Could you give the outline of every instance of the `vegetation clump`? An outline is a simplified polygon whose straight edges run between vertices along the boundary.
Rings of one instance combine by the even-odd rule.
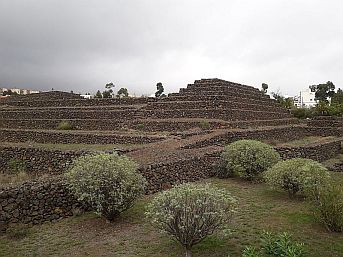
[[[204,120],[199,122],[199,127],[204,130],[210,129],[211,125],[210,125],[209,121]]]
[[[222,157],[225,165],[225,169],[221,173],[221,177],[239,176],[249,180],[254,180],[260,178],[261,174],[266,170],[271,167],[275,164],[280,160],[280,156],[273,147],[267,144],[258,141],[252,140],[241,140],[233,143],[225,147]]]
[[[139,130],[143,130],[145,128],[145,124],[141,123],[140,123],[136,125],[136,129]]]
[[[315,209],[315,213],[320,222],[324,224],[326,228],[330,231],[337,232],[343,232],[343,190],[342,186],[334,185],[330,185],[330,186],[323,188],[319,191],[318,197],[314,199]]]
[[[304,243],[299,243],[293,240],[291,235],[287,233],[283,233],[275,235],[269,232],[264,232],[262,235],[261,242],[262,244],[261,249],[257,250],[256,248],[252,247],[246,247],[243,252],[242,257],[267,257],[265,256],[272,257],[305,257]]]
[[[120,156],[116,153],[110,154],[101,153],[96,155],[89,155],[81,157],[75,161],[65,176],[71,190],[77,197],[81,201],[85,201],[91,206],[100,214],[112,221],[122,212],[131,207],[133,203],[144,191],[145,180],[142,175],[137,172],[138,165],[125,156]]]
[[[299,158],[295,158],[279,162],[274,166],[269,169],[265,172],[264,176],[266,183],[270,185],[273,189],[280,189],[288,192],[290,198],[294,198],[298,194],[306,196],[314,197],[318,194],[318,190],[329,183],[330,175],[329,171],[325,167],[319,163],[315,161],[308,159]]]
[[[57,129],[60,130],[73,130],[74,128],[70,122],[68,121],[62,121],[58,124]]]
[[[25,161],[18,159],[14,158],[10,160],[9,159],[8,166],[11,174],[16,174],[25,173],[26,171],[26,165]]]
[[[235,209],[236,200],[230,193],[225,190],[216,188],[209,185],[183,184],[161,193],[156,197],[152,201],[148,206],[146,215],[153,226],[166,233],[181,244],[185,248],[186,256],[191,256],[191,247],[200,242],[209,235],[222,228],[230,220]]]

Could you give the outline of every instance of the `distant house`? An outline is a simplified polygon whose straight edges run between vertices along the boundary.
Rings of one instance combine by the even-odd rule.
[[[5,92],[9,91],[9,90],[13,93],[15,93],[19,95],[24,95],[36,93],[40,93],[42,91],[34,90],[27,89],[11,88],[0,88],[0,95],[1,95]]]
[[[299,95],[295,96],[294,99],[294,104],[296,107],[303,108],[301,107],[309,108],[314,106],[318,103],[317,102],[315,99],[315,91],[311,91],[311,89],[309,89],[305,91],[300,91]]]
[[[94,97],[94,96],[89,94],[85,94],[83,95],[79,95],[82,97],[86,99],[93,99]]]

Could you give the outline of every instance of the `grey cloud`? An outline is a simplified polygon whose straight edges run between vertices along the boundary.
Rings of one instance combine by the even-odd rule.
[[[288,1],[263,0],[259,1],[228,1],[138,0],[88,1],[78,0],[0,0],[0,86],[15,86],[26,88],[72,90],[79,92],[93,92],[104,87],[105,83],[112,81],[119,87],[125,86],[138,95],[154,93],[156,82],[162,81],[168,91],[173,92],[196,79],[208,77],[217,77],[258,87],[264,82],[270,84],[270,90],[280,89],[284,94],[294,94],[312,84],[331,80],[338,86],[343,87],[342,69],[343,19],[341,15],[343,8],[341,1],[302,1],[298,0]]]

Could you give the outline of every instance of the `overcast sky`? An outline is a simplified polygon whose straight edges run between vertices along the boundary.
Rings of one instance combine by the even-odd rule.
[[[154,93],[157,82],[162,82],[167,92],[174,92],[197,79],[214,77],[259,87],[263,82],[269,84],[269,91],[280,89],[282,93],[291,95],[312,85],[332,80],[337,87],[343,87],[343,1],[320,0],[191,0],[36,0],[0,0],[0,87],[14,87],[47,90],[51,89],[93,93],[98,89],[103,90],[106,83],[113,82],[117,90],[121,87],[127,87],[131,93],[138,95]]]

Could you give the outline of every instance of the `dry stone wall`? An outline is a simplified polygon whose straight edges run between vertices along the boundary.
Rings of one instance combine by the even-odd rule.
[[[276,127],[266,128],[250,129],[235,131],[226,131],[217,136],[212,137],[207,139],[188,144],[183,148],[196,148],[205,147],[211,145],[219,145],[223,146],[238,140],[245,139],[250,139],[264,141],[274,141],[283,142],[300,139],[309,136],[332,136],[341,137],[343,134],[342,128],[321,128],[301,126],[286,126],[282,127]]]
[[[19,100],[15,99],[7,100],[0,100],[0,106],[4,106],[27,107],[77,107],[100,106],[124,105],[137,105],[146,104],[149,102],[157,100],[155,98],[139,97],[136,98],[124,98],[102,99],[63,99],[55,100],[50,98],[43,100],[40,98],[36,99],[33,101],[28,101],[23,99]]]
[[[110,120],[92,119],[82,120],[84,119],[76,119],[68,120],[75,130],[98,130],[117,131],[125,129],[136,129],[138,128],[143,131],[155,132],[158,131],[169,131],[173,132],[178,131],[183,131],[195,128],[202,127],[201,123],[207,120],[203,119],[182,120],[166,119],[139,119],[129,120],[121,118],[121,119]],[[0,128],[13,129],[51,129],[53,130],[57,128],[58,124],[65,120],[59,119],[0,119]],[[221,128],[225,127],[230,128],[244,128],[264,126],[290,125],[299,123],[299,120],[292,118],[293,119],[271,120],[236,121],[227,122],[216,120],[208,120],[211,129]]]
[[[39,174],[44,174],[48,173],[52,174],[56,174],[64,172],[72,162],[75,159],[83,155],[91,153],[87,151],[72,151],[50,150],[35,148],[4,147],[0,147],[0,173],[11,172],[10,161],[14,159],[20,161],[24,163],[26,172],[30,173]]]
[[[16,130],[0,129],[0,137],[2,141],[7,142],[33,142],[37,143],[68,144],[145,144],[159,141],[165,139],[164,137],[151,135],[127,134],[108,134],[86,133],[74,133],[71,131],[60,131],[45,131],[23,130]]]
[[[311,127],[342,127],[343,129],[343,117],[325,116],[321,116],[308,120],[307,124]]]
[[[342,152],[342,138],[341,138],[331,141],[332,142],[320,143],[316,144],[302,147],[277,147],[275,148],[283,159],[300,158],[305,158],[314,160],[319,161],[323,161],[332,158],[338,154]]]
[[[61,177],[57,176],[52,179],[27,182],[18,186],[0,190],[0,227],[5,228],[10,223],[16,223],[18,222],[36,224],[46,221],[50,221],[70,216],[84,211],[90,208],[86,205],[76,200],[74,196],[70,193],[64,180]],[[213,153],[188,159],[182,159],[167,163],[157,163],[152,165],[140,167],[139,171],[147,179],[147,183],[146,193],[150,194],[170,187],[176,184],[193,181],[208,177],[213,175],[213,167],[219,159],[218,153]]]
[[[69,191],[63,179],[59,177],[26,182],[19,186],[10,187],[6,189],[0,190],[0,230],[4,230],[9,223],[15,223],[38,224],[45,221],[51,221],[78,214],[90,209],[86,204],[78,201]]]

